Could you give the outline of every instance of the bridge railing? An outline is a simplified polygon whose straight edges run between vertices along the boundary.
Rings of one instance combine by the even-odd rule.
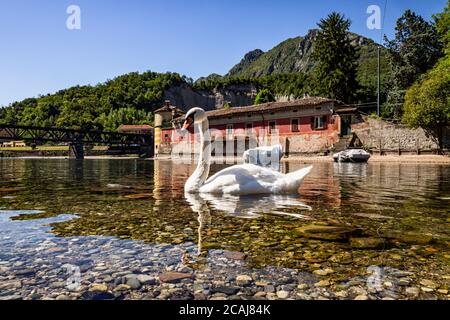
[[[0,124],[0,140],[19,140],[39,142],[73,143],[90,144],[117,145],[128,146],[132,145],[151,146],[153,141],[153,134],[143,134],[125,133],[82,130],[45,127],[24,126],[14,125],[8,125]]]

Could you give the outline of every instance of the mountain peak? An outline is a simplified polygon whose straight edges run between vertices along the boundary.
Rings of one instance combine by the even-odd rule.
[[[243,59],[236,65],[231,69],[227,75],[228,76],[233,76],[238,75],[247,68],[254,62],[258,60],[264,53],[265,52],[260,49],[255,49],[245,54]]]
[[[247,60],[252,62],[256,60],[262,55],[264,54],[264,50],[263,52],[261,49],[256,49],[251,51],[246,54],[245,55],[243,60]]]
[[[257,77],[280,73],[292,73],[299,72],[310,73],[314,68],[316,64],[312,55],[319,31],[318,29],[309,29],[305,36],[287,39],[266,52],[258,49],[248,52],[240,62],[232,68],[226,76],[242,77]],[[359,64],[364,65],[367,61],[367,59],[371,60],[376,59],[376,48],[378,45],[372,40],[357,34],[348,32],[348,36],[352,44],[360,49],[361,55]],[[372,60],[369,64],[372,65]]]

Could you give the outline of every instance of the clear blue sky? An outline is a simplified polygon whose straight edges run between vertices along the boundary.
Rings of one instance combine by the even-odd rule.
[[[308,29],[316,27],[317,22],[333,10],[340,11],[353,21],[352,31],[380,41],[380,31],[369,31],[366,26],[367,15],[366,10],[369,5],[375,4],[383,8],[385,0],[272,0],[126,0],[39,0],[0,0],[0,105],[6,105],[16,100],[48,93],[74,85],[95,84],[128,72],[150,70],[160,72],[173,71],[195,78],[213,73],[224,74],[243,57],[245,53],[256,48],[267,50],[285,39],[305,34]],[[408,7],[430,20],[432,13],[441,12],[447,0],[388,0],[384,32],[389,36],[393,35],[396,20]],[[81,30],[70,31],[66,28],[67,6],[75,4],[81,8]]]

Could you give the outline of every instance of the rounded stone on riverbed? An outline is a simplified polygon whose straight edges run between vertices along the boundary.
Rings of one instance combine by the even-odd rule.
[[[310,285],[306,284],[302,283],[304,284],[299,284],[297,287],[297,289],[301,290],[305,290],[309,288],[309,286]]]
[[[115,292],[126,291],[130,290],[131,288],[129,285],[125,284],[119,284],[118,286],[114,288],[114,290]]]
[[[422,286],[427,287],[432,289],[436,289],[437,287],[436,283],[430,280],[426,279],[422,280],[421,279],[420,283]]]
[[[238,293],[240,289],[241,288],[235,287],[221,286],[217,286],[219,287],[212,288],[211,292],[214,294],[223,293],[221,294],[229,295],[233,295]]]
[[[294,233],[300,236],[313,239],[324,240],[331,240],[338,241],[347,240],[351,236],[359,234],[361,230],[356,228],[345,226],[334,226],[316,225],[312,224],[294,229]]]
[[[420,289],[416,287],[409,287],[405,289],[405,292],[407,296],[410,296],[415,297],[419,296],[420,292]]]
[[[132,289],[139,289],[141,286],[141,284],[139,280],[138,279],[138,275],[130,274],[132,275],[129,275],[125,276],[126,280],[126,284]]]
[[[330,281],[328,280],[322,280],[316,283],[315,284],[316,287],[327,287],[331,285]]]
[[[146,285],[155,285],[157,280],[156,279],[155,277],[150,276],[141,274],[137,276],[137,279],[141,284]]]
[[[356,213],[352,215],[363,218],[379,220],[383,220],[394,219],[393,217],[377,214],[365,213]]]
[[[236,283],[239,285],[245,285],[243,286],[250,284],[253,280],[250,276],[246,275],[238,275],[236,278]]]
[[[321,276],[326,276],[335,272],[333,271],[335,270],[328,268],[324,269],[321,269],[313,271],[314,274]]]
[[[79,297],[83,300],[110,300],[115,298],[116,297],[112,294],[108,292],[94,292],[86,291]]]
[[[108,288],[106,284],[94,284],[90,287],[89,291],[96,292],[104,292],[108,291]]]
[[[192,274],[175,272],[167,272],[159,275],[159,279],[161,282],[168,283],[177,283],[185,279],[190,279],[194,278]]]
[[[289,292],[287,291],[281,290],[283,291],[279,291],[276,293],[278,298],[283,299],[287,299],[289,296]]]
[[[351,238],[350,240],[350,244],[352,248],[359,249],[382,249],[385,245],[385,240],[381,238]]]
[[[341,298],[346,298],[348,297],[348,293],[345,291],[342,290],[335,293],[335,295],[336,297]]]
[[[267,293],[274,293],[275,291],[275,286],[271,285],[267,285],[264,287],[264,291]]]
[[[246,256],[247,255],[241,252],[235,251],[224,250],[224,255],[227,259],[234,260],[245,260]]]

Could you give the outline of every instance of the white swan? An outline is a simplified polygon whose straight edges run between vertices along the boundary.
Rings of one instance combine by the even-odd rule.
[[[192,108],[186,115],[183,129],[188,129],[193,123],[199,126],[200,146],[199,161],[195,170],[185,184],[185,191],[191,193],[203,193],[226,194],[242,195],[255,194],[282,194],[297,193],[303,178],[311,171],[312,165],[289,174],[283,174],[268,168],[261,167],[253,164],[249,164],[235,165],[218,172],[208,179],[210,167],[211,149],[211,142],[209,132],[209,123],[205,111],[200,108]]]

